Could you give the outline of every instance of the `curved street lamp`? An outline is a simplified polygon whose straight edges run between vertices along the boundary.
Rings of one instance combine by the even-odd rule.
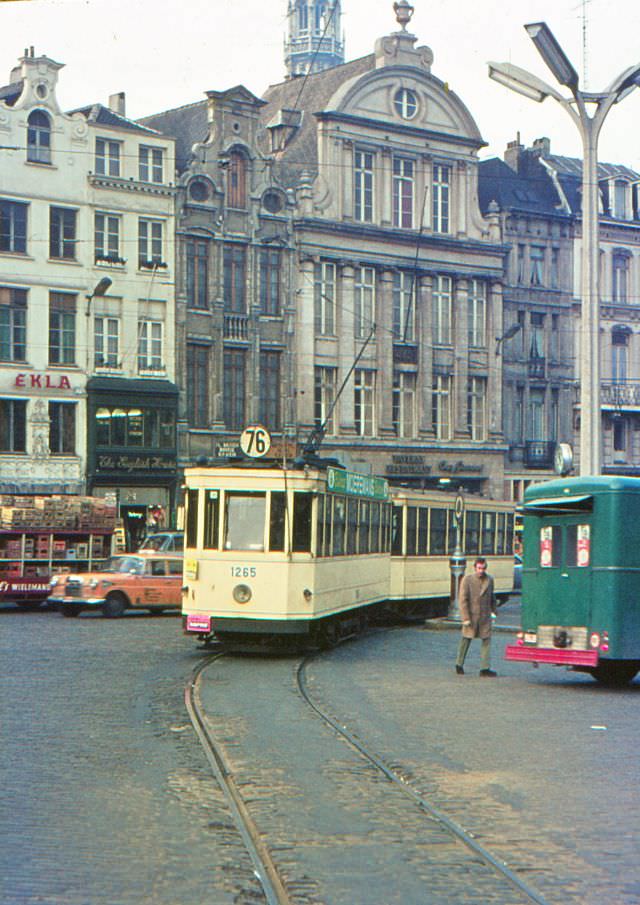
[[[546,64],[560,85],[568,87],[573,97],[567,98],[556,89],[526,70],[508,63],[489,63],[490,78],[539,103],[550,96],[561,104],[578,128],[583,146],[582,191],[582,274],[580,372],[580,475],[598,475],[601,471],[600,362],[599,355],[599,229],[597,155],[598,138],[605,119],[611,108],[640,84],[640,63],[628,68],[615,79],[604,92],[593,93],[579,90],[579,76],[545,22],[537,22],[524,26]]]

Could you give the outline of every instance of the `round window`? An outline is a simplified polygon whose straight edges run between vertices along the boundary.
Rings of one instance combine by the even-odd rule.
[[[416,115],[418,103],[416,93],[410,89],[402,88],[396,92],[394,99],[394,104],[397,114],[404,119],[411,119]]]
[[[209,196],[209,188],[207,183],[203,180],[199,179],[194,179],[189,184],[189,195],[192,200],[198,202],[204,202],[208,200]]]
[[[45,99],[48,94],[48,86],[44,83],[39,83],[36,87],[35,91],[39,99]]]
[[[284,206],[282,197],[279,192],[273,190],[269,190],[264,194],[262,202],[265,209],[270,213],[274,214],[280,212]]]

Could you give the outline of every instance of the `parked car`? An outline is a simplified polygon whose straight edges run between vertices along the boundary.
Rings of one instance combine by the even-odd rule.
[[[513,587],[514,592],[522,593],[522,556],[518,554],[514,554],[514,564]]]
[[[160,531],[148,535],[137,551],[176,552],[182,552],[184,547],[184,534],[180,531]]]
[[[99,570],[85,573],[64,574],[54,577],[51,582],[51,592],[47,602],[57,605],[63,616],[76,617],[82,610],[100,608],[104,616],[110,618],[120,617],[127,609],[145,609],[151,612],[161,612],[166,609],[179,609],[181,605],[183,558],[180,554],[159,553],[145,551],[135,554],[125,554],[113,557]]]

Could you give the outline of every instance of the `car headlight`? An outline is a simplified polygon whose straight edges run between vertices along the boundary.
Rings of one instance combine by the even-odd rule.
[[[100,582],[96,579],[92,579],[89,583],[89,588],[94,589],[98,586]]]

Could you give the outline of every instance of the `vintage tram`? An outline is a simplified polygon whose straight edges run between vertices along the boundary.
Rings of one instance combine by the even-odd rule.
[[[515,643],[506,646],[505,659],[536,664],[545,663],[565,666],[591,674],[605,684],[628,684],[640,669],[640,479],[613,476],[560,479],[528,487],[524,500],[524,548],[522,594],[522,626]]]
[[[423,615],[446,615],[452,581],[448,562],[456,542],[452,494],[392,489],[384,479],[350,472],[338,467],[282,467],[254,464],[246,466],[194,467],[186,470],[185,563],[182,612],[185,632],[206,641],[215,638],[237,641],[258,636],[267,640],[297,636],[325,646],[336,642],[342,635],[360,630],[373,610],[392,608],[396,615],[415,615],[418,606]],[[513,505],[479,498],[467,504],[460,529],[467,556],[481,553],[489,555],[498,593],[508,594],[513,582]]]

